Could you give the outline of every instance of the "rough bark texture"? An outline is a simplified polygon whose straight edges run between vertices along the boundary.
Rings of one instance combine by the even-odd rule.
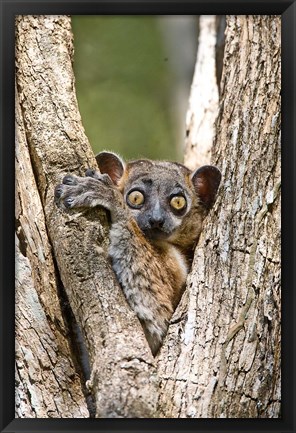
[[[25,16],[17,18],[16,31],[16,71],[17,89],[31,161],[45,217],[46,225],[63,285],[76,320],[81,328],[90,359],[91,375],[88,385],[94,397],[96,406],[96,417],[152,417],[156,415],[157,385],[154,362],[138,320],[130,309],[112,273],[105,250],[107,243],[108,221],[104,212],[98,210],[82,213],[61,211],[54,203],[54,187],[69,172],[83,175],[87,167],[96,167],[94,156],[82,127],[75,94],[72,61],[73,47],[70,18],[62,16]],[[44,285],[50,285],[50,276],[40,268],[40,278],[44,280]],[[46,303],[41,313],[46,316],[51,305]],[[34,363],[38,356],[33,345],[31,349]],[[48,412],[48,416],[67,416],[66,412],[57,414]],[[24,312],[25,320],[30,313],[29,306]],[[35,235],[46,239],[45,231]],[[27,207],[28,219],[32,217],[31,211]],[[41,371],[48,369],[48,365],[41,365]],[[39,216],[36,222],[30,221],[39,227]],[[23,287],[21,283],[18,291],[22,294]],[[18,328],[21,334],[23,321]],[[30,269],[24,275],[30,277]],[[36,283],[28,281],[28,287]],[[57,344],[49,341],[49,346]],[[32,412],[27,416],[37,416]],[[24,179],[25,188],[29,187]],[[73,404],[77,398],[73,395]],[[82,408],[81,414],[86,415]]]
[[[16,102],[16,256],[16,405],[16,417],[85,417],[89,416],[81,386],[80,379],[73,366],[72,356],[67,339],[68,331],[63,319],[58,294],[58,282],[55,271],[51,249],[48,241],[43,210],[33,174],[19,101],[17,97]]]
[[[162,377],[160,404],[168,417],[279,417],[281,396],[280,379],[281,342],[280,325],[281,320],[280,267],[280,83],[281,77],[280,54],[280,16],[228,16],[227,20],[224,65],[221,87],[221,101],[217,124],[217,133],[213,148],[213,162],[222,170],[222,184],[215,207],[208,216],[201,238],[196,250],[192,273],[188,279],[188,288],[172,322],[167,340],[158,362],[159,373]]]

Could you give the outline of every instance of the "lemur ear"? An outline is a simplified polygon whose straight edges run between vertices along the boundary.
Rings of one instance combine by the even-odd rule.
[[[213,204],[214,204],[216,193],[218,189],[221,179],[221,174],[219,170],[214,166],[206,165],[194,171],[191,176],[191,180],[194,186],[196,192],[201,201],[207,209],[210,209]]]
[[[99,167],[100,171],[102,174],[107,173],[110,177],[114,184],[118,184],[118,183],[122,176],[124,171],[125,165],[122,159],[117,155],[115,153],[103,151],[96,155],[96,160]]]

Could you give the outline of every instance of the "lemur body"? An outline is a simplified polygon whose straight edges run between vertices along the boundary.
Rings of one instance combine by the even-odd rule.
[[[86,177],[66,176],[63,180],[63,184],[56,187],[55,195],[67,208],[101,206],[110,211],[111,221],[109,255],[112,262],[112,267],[130,305],[140,320],[153,354],[156,354],[167,331],[170,319],[182,295],[193,254],[194,248],[200,234],[203,220],[214,200],[221,176],[217,167],[205,166],[193,172],[181,164],[169,162],[159,162],[148,160],[132,161],[126,164],[116,155],[110,152],[102,152],[96,157],[101,174],[90,169],[86,173]]]

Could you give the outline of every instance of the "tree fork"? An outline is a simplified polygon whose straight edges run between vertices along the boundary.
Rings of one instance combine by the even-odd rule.
[[[222,170],[222,181],[216,204],[207,218],[196,250],[192,271],[188,278],[187,288],[172,319],[166,339],[158,357],[153,359],[138,320],[128,306],[113,274],[105,252],[108,241],[108,220],[104,212],[96,209],[82,212],[62,211],[53,203],[53,190],[67,172],[83,175],[87,167],[96,168],[94,156],[82,127],[75,94],[72,61],[73,44],[69,17],[26,16],[17,18],[16,46],[17,92],[34,174],[45,215],[46,225],[63,284],[76,319],[82,330],[90,358],[92,373],[88,385],[94,395],[97,417],[251,417],[280,417],[281,394],[280,381],[280,315],[280,138],[280,16],[227,16],[223,71],[215,138],[212,150],[212,161]],[[71,416],[68,411],[52,412],[47,416]],[[24,183],[28,191],[35,185]],[[27,243],[20,242],[24,252]],[[193,102],[191,112],[197,109]]]

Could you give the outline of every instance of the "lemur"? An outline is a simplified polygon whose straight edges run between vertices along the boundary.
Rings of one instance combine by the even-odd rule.
[[[85,177],[66,175],[61,184],[55,188],[55,198],[67,208],[80,208],[100,206],[109,211],[111,219],[109,254],[114,272],[123,290],[129,304],[138,316],[153,354],[156,355],[167,332],[170,320],[184,290],[186,279],[193,257],[194,249],[200,235],[204,218],[213,204],[221,178],[221,173],[216,167],[209,165],[203,166],[193,172],[180,163],[144,159],[132,161],[126,163],[115,153],[105,151],[98,154],[96,158],[100,172],[88,169]]]

